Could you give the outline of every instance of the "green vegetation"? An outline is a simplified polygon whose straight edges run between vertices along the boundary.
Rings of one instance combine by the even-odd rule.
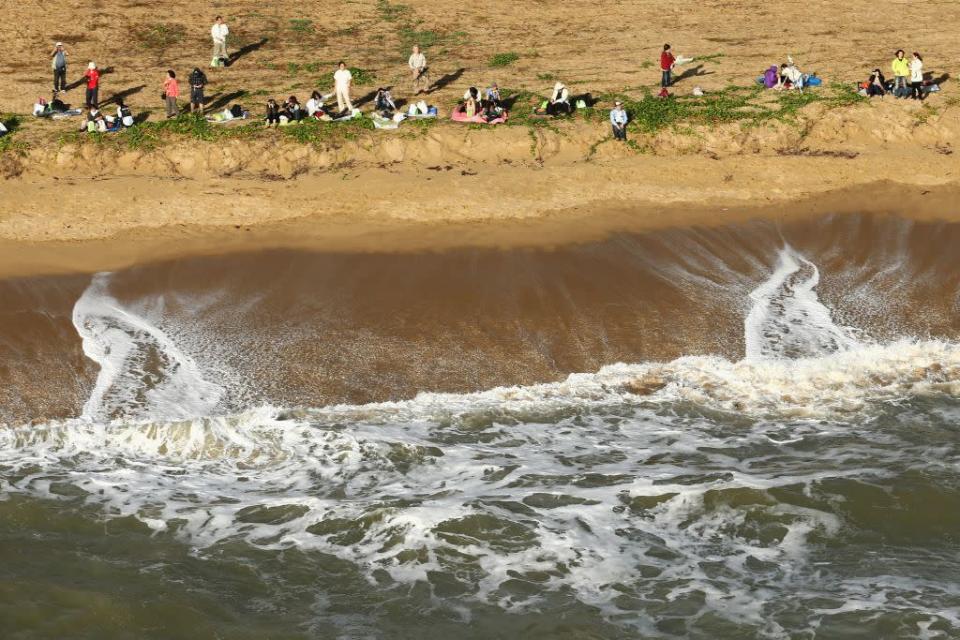
[[[711,92],[701,97],[685,96],[676,96],[666,99],[658,98],[649,93],[639,100],[617,95],[602,96],[605,101],[621,100],[630,115],[632,127],[646,133],[655,133],[665,128],[683,125],[713,125],[740,122],[748,126],[755,126],[766,122],[794,120],[802,108],[815,103],[820,103],[832,109],[865,101],[853,88],[845,85],[836,84],[827,89],[809,89],[804,92],[784,92],[773,95],[761,87],[743,87],[731,86],[719,91]]]
[[[300,18],[302,19],[289,19],[289,27],[292,32],[299,34],[312,34],[315,30],[312,20]]]
[[[134,39],[142,49],[150,50],[160,55],[169,47],[179,43],[185,38],[186,28],[183,24],[171,23],[158,23],[156,24],[135,26],[132,31]]]
[[[411,12],[411,8],[407,5],[390,3],[389,0],[377,0],[377,9],[380,16],[383,20],[390,22],[394,22],[398,21],[402,18],[407,17]]]
[[[371,120],[364,118],[339,123],[308,120],[275,130],[266,128],[259,118],[238,125],[226,126],[213,123],[198,115],[184,114],[174,119],[144,122],[140,125],[109,134],[99,133],[71,132],[63,134],[60,138],[61,144],[87,142],[100,145],[110,145],[120,149],[151,150],[160,147],[166,141],[176,138],[184,138],[200,141],[210,141],[275,137],[278,132],[285,137],[304,144],[332,144],[358,138],[363,132],[374,128]]]
[[[556,80],[557,76],[552,73],[546,72],[548,73],[541,73],[536,75],[537,79],[545,82],[552,81]]]
[[[494,67],[505,67],[510,65],[520,59],[520,55],[515,52],[508,52],[504,53],[497,53],[489,60],[489,66]]]
[[[22,153],[26,151],[27,147],[26,143],[19,141],[14,134],[21,124],[21,119],[17,116],[11,116],[6,119],[0,120],[8,131],[7,133],[0,137],[0,154],[8,152],[15,152]]]

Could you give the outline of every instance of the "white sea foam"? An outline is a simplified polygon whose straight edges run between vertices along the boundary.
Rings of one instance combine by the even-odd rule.
[[[946,342],[908,340],[869,345],[834,323],[814,292],[820,277],[815,266],[786,247],[770,279],[751,294],[753,306],[745,322],[748,356],[738,363],[715,357],[684,357],[668,363],[619,364],[550,384],[498,388],[471,394],[423,393],[407,401],[301,409],[263,407],[231,415],[209,416],[223,390],[203,378],[202,367],[158,326],[108,295],[106,277],[98,276],[78,303],[73,317],[87,353],[102,369],[82,420],[0,430],[0,493],[19,492],[58,498],[67,483],[110,516],[134,515],[157,535],[175,536],[202,551],[228,538],[271,549],[296,547],[346,558],[372,581],[378,571],[403,584],[429,580],[436,571],[462,583],[465,597],[511,609],[535,607],[545,593],[565,591],[616,616],[630,610],[629,602],[703,600],[709,611],[766,629],[770,638],[789,635],[766,617],[758,593],[771,593],[783,583],[811,589],[809,538],[837,535],[843,522],[829,509],[774,500],[769,492],[786,487],[810,488],[830,478],[883,478],[905,453],[899,446],[879,447],[886,435],[844,444],[842,455],[871,461],[851,467],[804,446],[841,428],[855,430],[890,404],[907,398],[960,395],[960,347]],[[515,581],[538,584],[537,595],[520,595],[508,585]],[[630,624],[649,631],[652,623],[637,614]],[[917,464],[937,465],[937,458],[913,453]],[[714,412],[726,412],[731,420],[718,430]]]
[[[159,328],[121,303],[108,293],[109,274],[102,273],[95,276],[90,285],[74,306],[73,323],[82,339],[84,353],[101,367],[93,390],[83,409],[84,417],[95,419],[123,416],[136,418],[171,419],[208,415],[218,403],[223,393],[221,386],[204,379],[194,359],[182,350]]]

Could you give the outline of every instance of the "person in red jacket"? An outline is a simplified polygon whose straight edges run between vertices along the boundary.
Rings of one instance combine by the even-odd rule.
[[[671,50],[671,44],[665,44],[660,59],[660,67],[662,72],[661,87],[665,88],[670,86],[672,78],[671,79],[672,71],[676,63],[676,59]]]
[[[90,62],[84,76],[87,82],[86,89],[86,95],[85,99],[87,108],[98,107],[98,97],[100,74],[95,63]]]

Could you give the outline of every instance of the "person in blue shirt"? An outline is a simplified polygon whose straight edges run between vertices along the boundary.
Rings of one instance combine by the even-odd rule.
[[[629,119],[626,111],[624,110],[620,101],[616,101],[614,107],[610,113],[610,120],[614,138],[622,141],[626,141],[626,127]]]

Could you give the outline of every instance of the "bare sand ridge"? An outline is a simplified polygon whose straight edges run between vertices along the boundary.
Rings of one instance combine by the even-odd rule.
[[[305,145],[282,139],[231,140],[216,144],[175,140],[149,151],[57,142],[57,135],[76,123],[26,121],[16,135],[29,147],[0,154],[0,247],[0,274],[115,268],[147,259],[259,246],[309,246],[348,250],[421,249],[443,245],[553,243],[590,240],[612,230],[833,210],[886,210],[908,215],[953,217],[958,164],[953,145],[960,127],[951,66],[960,55],[960,5],[954,2],[702,2],[695,7],[649,2],[502,2],[473,7],[447,1],[398,3],[367,0],[336,6],[223,2],[211,8],[181,1],[165,2],[162,14],[149,2],[16,3],[0,31],[9,81],[0,88],[0,110],[22,112],[51,84],[47,53],[55,39],[66,42],[71,57],[70,82],[75,81],[90,58],[106,68],[100,100],[120,94],[138,111],[149,107],[159,117],[159,84],[168,66],[185,76],[191,67],[210,62],[209,23],[216,12],[226,16],[232,32],[231,49],[245,52],[228,70],[210,71],[212,100],[241,100],[258,115],[266,95],[308,94],[341,57],[374,77],[353,92],[360,99],[378,85],[393,85],[398,96],[406,96],[405,47],[416,39],[427,44],[433,79],[443,81],[430,100],[447,109],[467,86],[499,81],[500,86],[546,93],[556,77],[578,92],[615,92],[637,97],[657,82],[656,55],[665,40],[680,54],[707,57],[684,68],[674,91],[686,95],[698,84],[710,93],[731,84],[748,85],[763,68],[791,53],[803,69],[833,81],[853,82],[877,64],[886,70],[894,48],[921,49],[932,76],[944,79],[943,90],[923,105],[889,99],[834,110],[814,103],[790,121],[772,121],[756,128],[735,124],[669,128],[652,134],[630,133],[643,152],[610,142],[605,120],[560,123],[555,130],[512,127],[489,132],[440,124],[421,133],[373,131],[335,144]],[[493,54],[515,52],[518,60],[507,67],[490,67]],[[69,102],[82,99],[82,87],[68,93]]]

